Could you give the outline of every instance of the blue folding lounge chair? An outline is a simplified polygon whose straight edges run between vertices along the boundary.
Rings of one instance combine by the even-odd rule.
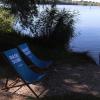
[[[33,92],[31,93],[35,93],[33,94],[38,98],[39,97],[33,90],[29,85],[30,84],[37,82],[43,79],[46,75],[46,73],[44,74],[39,74],[32,71],[25,63],[21,58],[21,57],[17,49],[16,48],[14,49],[8,50],[4,52],[5,57],[6,57],[12,66],[12,68],[13,66],[15,70],[21,79],[24,83],[24,85],[25,85]]]
[[[52,61],[47,61],[41,60],[35,55],[34,55],[26,43],[22,44],[17,47],[23,52],[25,56],[29,58],[31,62],[37,66],[37,67],[42,68],[48,68],[52,63]]]

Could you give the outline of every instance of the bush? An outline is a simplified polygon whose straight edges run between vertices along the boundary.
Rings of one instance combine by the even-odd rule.
[[[69,11],[64,10],[66,9],[61,10],[61,11],[59,10],[55,7],[52,8],[50,9],[51,8],[46,8],[45,10],[38,14],[38,18],[35,18],[33,15],[30,19],[29,17],[30,24],[28,26],[24,26],[20,21],[19,19],[16,21],[19,21],[21,26],[24,28],[22,29],[26,29],[30,30],[28,32],[28,36],[34,36],[33,38],[33,42],[40,45],[54,48],[57,47],[57,48],[60,47],[60,48],[65,46],[66,43],[68,48],[69,44],[68,46],[70,40],[74,35],[74,21],[75,23],[74,17],[76,14],[76,13]],[[16,27],[17,32],[21,33],[22,34],[24,34],[20,32],[22,32],[22,30],[18,30]],[[15,24],[16,26],[16,23]]]
[[[24,35],[20,35],[16,33],[16,32],[12,30],[11,25],[11,24],[13,21],[13,17],[9,14],[9,10],[1,9],[0,10],[1,13],[0,14],[0,36],[2,36],[0,40],[1,41],[3,40],[5,43],[8,39],[9,44],[12,43],[11,44],[15,43],[13,44],[19,43],[24,40],[28,40],[29,41],[34,42],[34,44],[38,44],[42,46],[45,46],[54,48],[63,47],[63,49],[66,43],[68,48],[68,45],[70,40],[74,35],[74,18],[75,14],[69,11],[63,10],[60,11],[55,8],[51,8],[53,9],[47,9],[44,11],[42,11],[39,15],[38,20],[35,21],[35,24],[30,24],[29,28],[31,28],[31,30],[35,33],[35,37],[31,38],[27,38],[27,39],[22,36]],[[7,33],[5,34],[1,34],[2,33]],[[10,39],[8,38],[12,38],[12,40]],[[4,38],[2,38],[4,37],[6,38]],[[12,41],[14,41],[13,43]]]
[[[11,27],[11,23],[13,22],[13,18],[10,14],[10,11],[6,9],[0,8],[0,33],[8,33],[13,31]]]
[[[74,35],[74,21],[75,23],[74,19],[75,13],[73,13],[69,11],[67,11],[64,9],[60,11],[55,8],[51,8],[51,10],[49,9],[44,10],[46,11],[41,12],[40,17],[39,15],[39,20],[37,20],[34,26],[36,28],[33,28],[35,32],[35,39],[34,37],[35,42],[36,42],[43,45],[51,47],[64,47],[64,46],[66,43],[68,47],[68,45],[70,40]]]

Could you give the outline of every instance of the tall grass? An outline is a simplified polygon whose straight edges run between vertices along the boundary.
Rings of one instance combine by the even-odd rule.
[[[60,11],[56,8],[54,8],[48,9],[48,7],[45,11],[41,12],[40,16],[39,17],[39,21],[38,19],[35,25],[35,28],[32,29],[35,31],[36,37],[34,37],[34,41],[39,44],[54,48],[59,47],[64,47],[64,46],[66,43],[68,47],[68,45],[70,40],[74,35],[74,25],[75,21],[74,18],[76,14],[76,13],[69,11],[67,11],[64,9]]]

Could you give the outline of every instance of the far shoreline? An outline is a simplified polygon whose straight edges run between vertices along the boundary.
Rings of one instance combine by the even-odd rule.
[[[81,2],[75,2],[71,3],[63,2],[58,2],[54,4],[59,5],[74,5],[87,6],[100,6],[100,3],[95,2],[89,3],[87,1],[86,5],[84,2],[84,4]],[[38,3],[41,5],[51,5],[52,3],[53,2],[49,2],[45,3]],[[92,3],[93,3],[93,4],[92,5]]]

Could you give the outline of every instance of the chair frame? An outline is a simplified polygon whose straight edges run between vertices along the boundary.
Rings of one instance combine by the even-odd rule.
[[[14,93],[24,86],[25,84],[35,96],[36,98],[40,98],[38,97],[46,90],[43,90],[38,96],[33,89],[28,85],[31,84],[35,84],[33,83],[29,83],[24,80],[26,79],[22,79],[24,78],[20,75],[19,74],[16,70],[15,68],[15,70],[18,75],[18,76],[15,81],[8,85],[8,83],[9,79],[7,78],[5,83],[4,88],[1,89],[7,91],[12,88],[19,87],[16,91],[12,92]],[[5,61],[8,61],[13,67],[13,63],[12,65],[8,58],[7,57],[4,53],[4,58],[7,59],[8,59],[8,60]],[[20,78],[23,83],[19,85],[15,85],[19,82]],[[19,51],[18,53],[19,55],[21,60],[22,60],[21,55],[20,57]],[[34,81],[37,83],[39,81]],[[18,52],[18,50],[15,48],[13,49],[16,49]],[[24,60],[23,62],[25,63]],[[33,70],[32,69],[32,71],[33,71]],[[38,74],[38,73],[37,72],[37,74]]]

